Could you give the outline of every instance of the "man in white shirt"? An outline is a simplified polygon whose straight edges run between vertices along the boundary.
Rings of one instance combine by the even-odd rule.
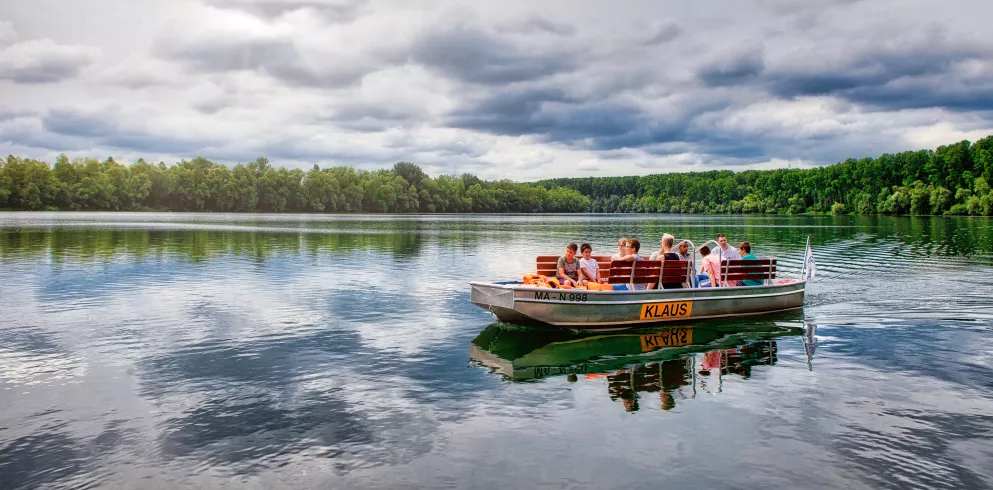
[[[741,257],[735,247],[729,247],[728,241],[724,233],[719,233],[717,236],[717,241],[720,247],[720,254],[721,260],[741,260]]]

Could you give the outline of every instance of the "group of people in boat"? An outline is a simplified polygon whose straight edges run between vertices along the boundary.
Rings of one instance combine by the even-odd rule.
[[[730,260],[759,260],[751,251],[751,244],[747,241],[740,242],[736,249],[731,247],[724,233],[719,233],[715,239],[719,248],[712,250],[706,245],[699,248],[702,259],[699,269],[695,270],[700,287],[735,286],[749,286],[762,285],[762,280],[720,281],[720,262]],[[585,287],[591,283],[598,283],[599,264],[592,256],[592,246],[587,243],[580,244],[570,243],[566,247],[565,254],[559,257],[556,266],[556,277],[559,283],[568,287]],[[654,261],[687,261],[694,265],[693,253],[689,249],[690,244],[686,239],[676,243],[673,235],[666,233],[661,237],[659,250],[653,252],[648,259]],[[641,242],[636,238],[623,237],[617,241],[618,251],[610,257],[612,261],[631,261],[645,260],[640,253]],[[614,289],[626,289],[631,286],[636,290],[653,289],[656,284],[634,284],[632,285],[615,285]],[[688,287],[684,284],[663,284],[662,288],[669,289]]]

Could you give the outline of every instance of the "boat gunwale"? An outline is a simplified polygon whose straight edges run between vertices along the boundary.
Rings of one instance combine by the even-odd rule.
[[[514,302],[522,302],[548,304],[598,305],[613,305],[642,304],[648,302],[658,303],[692,301],[705,301],[726,300],[748,298],[757,298],[776,297],[803,293],[804,289],[798,289],[794,290],[768,293],[741,295],[704,296],[700,297],[684,295],[677,297],[660,297],[656,298],[652,297],[635,300],[607,301],[585,301],[581,302],[564,300],[542,300],[530,298],[514,298]]]
[[[718,296],[710,295],[691,299],[697,300],[712,299],[734,299],[746,297],[764,297],[791,294],[801,291],[805,291],[807,280],[798,280],[794,282],[778,284],[749,286],[665,289],[600,291],[579,289],[554,289],[554,292],[569,292],[575,294],[579,292],[596,296],[637,295],[660,296],[660,301],[664,302],[663,297],[673,295],[672,301],[684,300],[694,292],[716,292],[720,290],[731,292],[786,288],[798,286],[803,286],[795,291],[765,294],[735,294]],[[550,288],[518,284],[502,284],[470,281],[468,285],[515,291],[551,292]],[[576,301],[542,300],[515,297],[514,301],[522,301],[546,303],[563,303],[576,304]],[[644,302],[640,301],[613,301],[599,302],[587,301],[583,304],[615,304],[638,303]]]

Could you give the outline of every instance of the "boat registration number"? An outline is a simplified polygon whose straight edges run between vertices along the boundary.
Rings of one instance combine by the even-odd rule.
[[[642,304],[640,316],[640,320],[661,320],[682,318],[686,318],[691,315],[692,305],[692,300],[685,302],[652,303]]]
[[[683,346],[692,343],[692,329],[673,329],[654,334],[644,335],[640,336],[642,351],[646,352],[663,347],[674,347]]]

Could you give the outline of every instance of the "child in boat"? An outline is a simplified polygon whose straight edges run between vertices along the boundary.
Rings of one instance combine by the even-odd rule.
[[[626,253],[625,249],[628,239],[623,237],[617,241],[618,252],[610,257],[612,261],[616,260],[620,260]]]
[[[556,267],[557,272],[556,276],[559,280],[561,284],[576,287],[584,283],[581,278],[579,270],[580,266],[580,262],[576,257],[578,246],[574,243],[569,243],[566,248],[565,255],[559,257]]]
[[[710,248],[705,245],[700,248],[700,253],[702,257],[702,266],[698,277],[701,287],[715,287],[719,286],[719,266],[716,254],[712,254]]]
[[[598,264],[596,260],[591,257],[592,249],[589,244],[584,243],[580,246],[580,250],[582,257],[580,260],[580,271],[583,277],[581,279],[592,282],[597,282],[598,278]]]

